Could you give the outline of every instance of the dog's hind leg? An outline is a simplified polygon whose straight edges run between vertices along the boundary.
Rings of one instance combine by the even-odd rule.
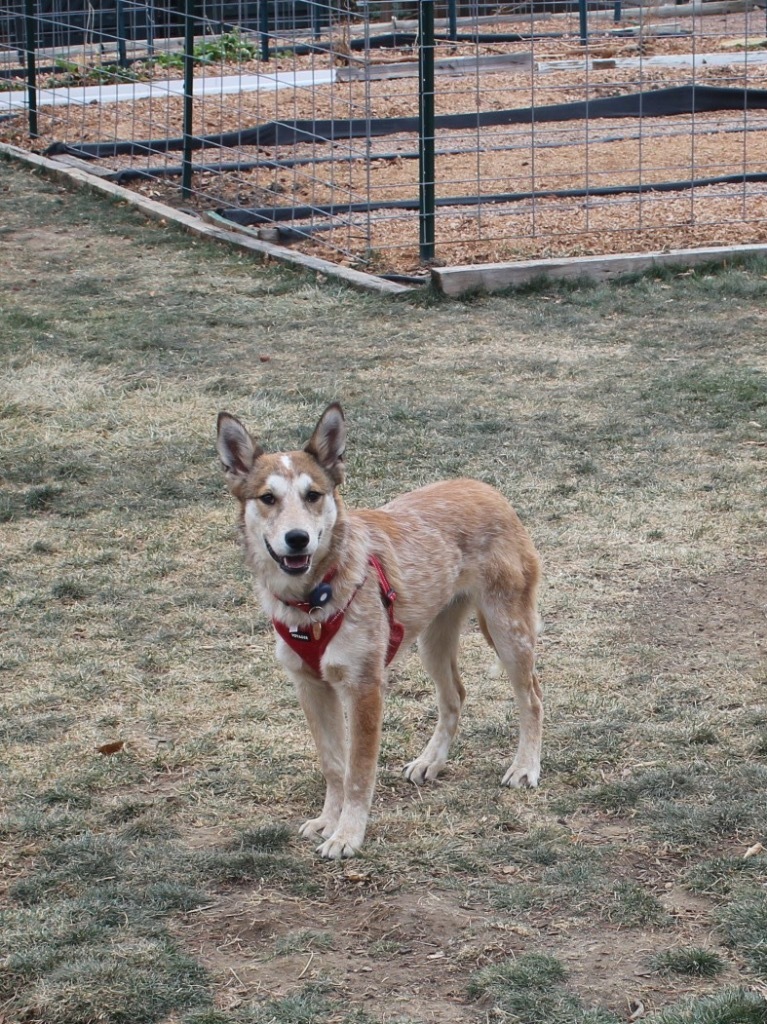
[[[317,748],[321,768],[326,784],[326,794],[323,808],[319,817],[307,821],[300,827],[300,834],[312,838],[319,835],[326,839],[335,831],[342,811],[344,799],[344,780],[347,758],[347,733],[343,707],[335,688],[310,673],[290,671],[291,676]]]
[[[537,613],[534,600],[530,594],[514,595],[506,601],[486,597],[481,603],[480,620],[483,631],[491,642],[511,682],[519,712],[519,745],[515,758],[502,780],[502,784],[510,787],[537,786],[539,779],[543,715],[542,692],[535,670],[534,653],[537,629]]]
[[[437,615],[419,637],[419,651],[424,667],[435,683],[438,707],[438,718],[434,733],[422,753],[405,767],[404,774],[411,781],[419,785],[436,778],[446,762],[451,743],[457,731],[462,707],[465,697],[465,690],[459,674],[457,657],[461,628],[471,608],[470,600],[464,595],[459,595]]]

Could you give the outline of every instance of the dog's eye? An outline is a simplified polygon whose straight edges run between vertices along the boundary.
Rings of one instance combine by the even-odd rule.
[[[268,506],[274,505],[276,500],[272,493],[267,492],[259,496],[258,500],[259,500],[264,504]]]
[[[313,504],[321,500],[323,496],[323,494],[314,490],[310,490],[306,495],[306,501]]]

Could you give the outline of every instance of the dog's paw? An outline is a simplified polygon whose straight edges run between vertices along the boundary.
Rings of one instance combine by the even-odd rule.
[[[521,788],[526,787],[533,788],[537,788],[540,775],[540,765],[518,765],[516,760],[507,771],[502,780],[502,785],[512,788]]]
[[[299,835],[306,838],[315,839],[319,836],[325,838],[329,838],[335,830],[336,823],[327,818],[322,816],[317,818],[308,820],[302,824],[299,830]]]
[[[437,778],[444,765],[444,761],[438,760],[433,761],[420,757],[405,766],[402,772],[408,780],[419,786],[423,785],[428,781],[432,781]]]
[[[349,858],[355,856],[361,847],[363,841],[355,836],[349,836],[342,834],[335,833],[318,847],[316,852],[323,858],[331,860],[337,860]]]

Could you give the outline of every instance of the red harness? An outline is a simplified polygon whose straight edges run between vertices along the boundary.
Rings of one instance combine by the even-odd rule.
[[[317,676],[321,675],[320,664],[327,647],[342,625],[347,610],[357,592],[356,589],[347,605],[324,622],[311,623],[305,627],[290,627],[274,618],[273,625],[278,634]],[[396,654],[404,637],[404,627],[394,618],[394,603],[397,593],[392,589],[381,563],[376,556],[370,555],[369,564],[377,574],[382,600],[387,610],[389,622],[389,640],[385,665],[388,666]],[[305,611],[310,611],[310,605],[306,602],[296,602],[293,606]],[[334,569],[323,581],[327,583],[336,574]]]

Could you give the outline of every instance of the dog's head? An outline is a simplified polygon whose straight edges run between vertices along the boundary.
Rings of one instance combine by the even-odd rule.
[[[237,418],[225,412],[219,413],[217,446],[230,490],[241,504],[246,547],[254,569],[279,592],[287,576],[306,576],[330,549],[333,528],[338,515],[339,501],[336,491],[344,476],[343,458],[346,440],[346,425],[341,407],[334,403],[325,410],[311,437],[302,450],[282,453],[265,453]]]

